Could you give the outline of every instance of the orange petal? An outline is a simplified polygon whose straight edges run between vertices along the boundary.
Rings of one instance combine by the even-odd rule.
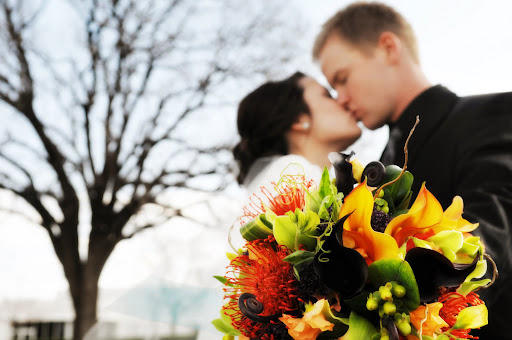
[[[415,327],[418,332],[421,330],[423,335],[432,336],[437,331],[444,327],[450,326],[439,316],[439,312],[443,305],[442,303],[438,302],[434,302],[425,306],[423,305],[419,307],[414,311],[410,312],[411,324]]]
[[[411,236],[419,232],[426,232],[428,228],[440,223],[443,217],[443,212],[442,207],[436,198],[426,188],[424,182],[415,201],[407,213],[398,216],[392,219],[388,225],[384,233],[393,236],[400,247],[410,235]]]
[[[341,217],[351,214],[344,223],[344,230],[348,231],[347,236],[351,238],[355,243],[355,248],[362,248],[368,256],[367,262],[375,261],[384,258],[392,258],[397,256],[398,252],[398,247],[394,239],[388,235],[374,231],[371,226],[371,218],[374,203],[373,196],[365,181],[357,186],[345,199],[341,209],[340,216]],[[359,234],[356,237],[355,233]]]
[[[340,218],[349,214],[352,213],[344,224],[344,229],[349,230],[356,231],[367,226],[371,228],[370,226],[374,203],[373,196],[365,181],[364,182],[356,186],[352,191],[345,199],[341,208],[340,214]]]

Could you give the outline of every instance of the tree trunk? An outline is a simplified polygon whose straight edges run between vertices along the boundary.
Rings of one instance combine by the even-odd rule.
[[[93,275],[86,269],[90,266],[84,265],[82,280],[76,283],[80,286],[75,289],[71,289],[73,302],[75,313],[75,317],[73,331],[73,340],[82,340],[87,333],[97,321],[97,315],[98,287],[99,275]]]
[[[93,225],[89,241],[88,257],[87,261],[80,264],[77,279],[70,281],[70,286],[72,294],[75,311],[75,318],[73,336],[73,340],[82,340],[89,330],[93,327],[97,320],[98,291],[99,291],[98,283],[103,268],[119,239],[114,237],[108,238],[109,235],[99,231],[99,227]],[[71,285],[71,281],[76,285],[75,290]]]

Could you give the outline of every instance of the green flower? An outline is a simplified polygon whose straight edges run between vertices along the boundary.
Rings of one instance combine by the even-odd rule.
[[[305,200],[305,210],[311,210],[318,214],[319,218],[330,221],[337,221],[339,217],[339,213],[342,202],[343,194],[338,192],[337,188],[331,181],[327,168],[325,168],[318,189],[308,194]],[[329,207],[332,210],[329,212]]]
[[[314,212],[308,209],[305,213],[298,208],[294,212],[288,212],[282,216],[274,216],[272,223],[273,225],[274,236],[278,244],[286,246],[290,250],[295,251],[299,250],[299,245],[303,245],[308,250],[315,250],[318,236],[317,227],[320,222],[320,217]]]

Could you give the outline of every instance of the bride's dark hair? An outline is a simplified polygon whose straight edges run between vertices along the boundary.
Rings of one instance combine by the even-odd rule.
[[[288,154],[288,145],[286,134],[302,113],[311,113],[303,97],[304,88],[298,83],[306,75],[300,72],[296,72],[292,76],[280,81],[267,82],[246,96],[239,104],[237,120],[238,131],[241,139],[233,150],[233,155],[239,166],[239,173],[237,179],[239,183],[243,182],[251,166],[258,158],[267,156]]]

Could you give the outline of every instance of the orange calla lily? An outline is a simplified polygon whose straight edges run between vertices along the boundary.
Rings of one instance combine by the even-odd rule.
[[[426,189],[425,184],[423,184],[415,201],[407,213],[398,216],[391,220],[384,233],[392,236],[400,247],[409,237],[419,233],[424,233],[430,228],[441,222],[443,218],[443,210],[441,205],[437,199]]]
[[[345,199],[340,212],[340,217],[350,214],[344,224],[343,241],[344,246],[352,248],[360,252],[368,264],[380,259],[397,257],[398,253],[398,246],[394,239],[389,235],[374,231],[371,226],[371,219],[374,203],[373,196],[365,181],[357,186],[353,190]]]
[[[471,223],[462,217],[463,209],[464,208],[463,199],[459,196],[455,196],[452,201],[452,203],[445,211],[441,223],[432,228],[435,233],[445,230],[454,230],[462,232],[470,232],[474,230],[478,227],[479,223]]]

